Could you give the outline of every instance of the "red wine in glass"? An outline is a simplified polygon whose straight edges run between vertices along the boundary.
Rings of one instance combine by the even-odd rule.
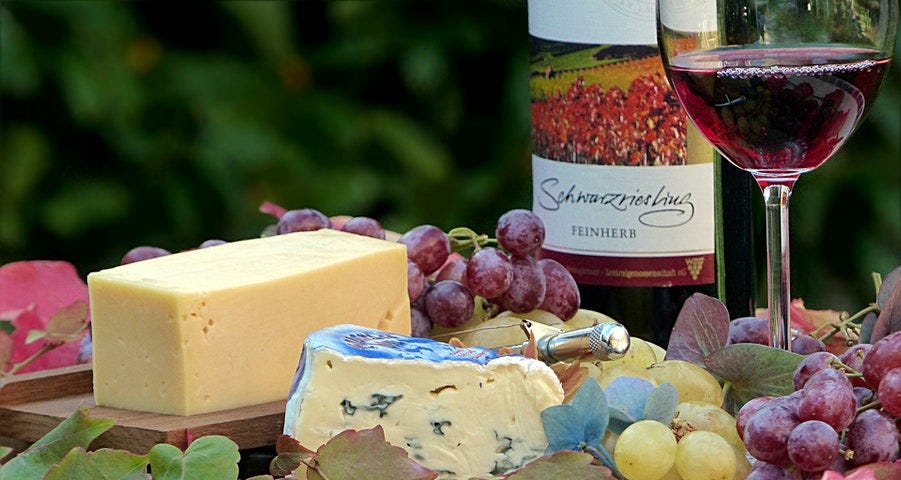
[[[683,107],[702,133],[723,155],[740,168],[751,172],[762,188],[775,183],[791,186],[801,173],[817,168],[842,146],[863,119],[882,82],[889,60],[876,51],[857,48],[831,46],[812,48],[724,48],[678,55],[670,61],[670,79]]]

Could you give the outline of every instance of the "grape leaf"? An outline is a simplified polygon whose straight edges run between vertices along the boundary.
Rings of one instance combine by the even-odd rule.
[[[707,356],[726,345],[730,320],[728,310],[718,299],[698,293],[695,293],[686,300],[675,322],[670,338],[665,359],[670,360],[685,360],[703,366]]]
[[[431,480],[437,478],[437,473],[420,465],[409,458],[407,452],[402,448],[392,445],[385,440],[384,430],[378,425],[373,428],[364,430],[346,430],[331,439],[318,449],[318,454],[314,461],[316,469],[311,468],[307,470],[307,480],[346,479],[389,480]]]
[[[880,309],[884,309],[889,300],[893,292],[901,282],[901,266],[900,265],[883,277],[881,285],[877,294],[876,303]]]
[[[735,416],[743,404],[755,397],[766,396],[788,396],[793,390],[792,376],[803,356],[787,351],[762,345],[761,344],[733,344],[711,353],[708,357],[705,366],[710,372],[724,380],[728,386],[723,408]]]
[[[14,451],[11,447],[1,446],[0,446],[0,463],[9,455]]]
[[[575,394],[571,403],[548,407],[541,412],[541,417],[548,443],[547,453],[570,450],[581,451],[587,445],[601,445],[609,420],[609,414],[606,397],[595,379],[589,377]]]
[[[560,451],[552,454],[543,456],[533,461],[510,475],[506,480],[615,480],[610,470],[605,467],[592,464],[593,457],[586,453],[567,451]]]
[[[77,447],[69,451],[59,464],[50,470],[43,480],[62,480],[81,479],[104,480],[146,480],[147,474],[148,457],[134,454],[123,450],[103,449],[87,453],[83,448]]]
[[[86,409],[81,408],[72,413],[69,417],[17,456],[5,464],[0,469],[0,478],[14,478],[18,480],[42,479],[52,466],[60,462],[72,448],[78,447],[87,448],[95,438],[112,427],[116,422],[111,419],[95,419],[88,417]]]
[[[217,435],[211,435],[198,438],[191,443],[184,453],[177,447],[167,444],[157,444],[152,447],[149,454],[150,465],[154,480],[188,480],[195,479],[200,480],[213,478],[225,480],[238,478],[238,461],[240,457],[237,445],[231,440],[226,437]]]

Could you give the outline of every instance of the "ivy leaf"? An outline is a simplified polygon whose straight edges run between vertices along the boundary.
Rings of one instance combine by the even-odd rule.
[[[695,293],[686,300],[675,322],[670,338],[665,359],[670,360],[684,360],[703,366],[708,355],[726,345],[728,338],[728,331],[730,320],[728,310],[718,299],[699,293]]]
[[[541,417],[548,443],[547,453],[552,453],[556,451],[580,451],[587,445],[599,445],[603,439],[609,420],[609,414],[606,398],[599,384],[592,378],[588,378],[575,394],[571,403],[548,407],[541,412]]]
[[[592,464],[593,457],[585,453],[569,451],[560,451],[552,454],[543,456],[533,461],[510,475],[506,480],[615,480],[610,470],[605,467]]]
[[[307,480],[346,479],[391,480],[434,480],[438,474],[408,458],[406,450],[390,444],[385,440],[384,431],[380,424],[370,429],[362,430],[345,430],[320,447],[317,456],[314,460],[316,467],[307,470]]]
[[[191,443],[184,453],[177,447],[167,444],[157,444],[152,447],[149,454],[150,465],[154,480],[185,480],[196,479],[200,480],[213,478],[225,480],[238,478],[238,461],[240,457],[237,445],[231,440],[226,437],[217,435],[211,435],[198,438]]]
[[[23,452],[5,464],[0,469],[0,478],[14,478],[18,480],[35,480],[42,479],[52,466],[60,462],[72,448],[79,447],[86,449],[95,438],[112,427],[116,422],[111,419],[95,419],[88,417],[85,409],[78,409],[56,427],[38,440]]]
[[[81,479],[104,480],[146,480],[147,474],[148,457],[131,453],[123,450],[103,449],[87,453],[83,448],[77,447],[69,451],[60,463],[49,471],[44,480],[60,480]]]
[[[803,356],[787,351],[762,345],[749,343],[729,345],[710,354],[705,365],[710,372],[724,380],[728,386],[723,408],[735,416],[743,404],[755,397],[764,396],[786,396],[793,392],[792,376]]]

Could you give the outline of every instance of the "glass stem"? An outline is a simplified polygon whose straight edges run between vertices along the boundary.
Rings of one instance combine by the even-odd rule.
[[[789,221],[788,210],[791,188],[785,185],[771,184],[763,189],[766,211],[765,215],[768,277],[768,306],[770,322],[770,342],[773,347],[791,350],[791,336],[789,310],[790,306],[789,249]]]

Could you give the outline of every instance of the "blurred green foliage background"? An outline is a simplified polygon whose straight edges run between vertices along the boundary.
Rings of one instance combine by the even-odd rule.
[[[488,233],[501,213],[511,208],[531,207],[527,16],[525,0],[466,2],[121,2],[99,1],[37,2],[5,0],[0,9],[0,263],[24,259],[63,259],[73,262],[82,274],[116,264],[133,245],[150,244],[173,250],[190,248],[211,237],[232,240],[256,236],[273,219],[256,209],[266,199],[290,208],[314,207],[328,214],[371,215],[398,232],[426,222],[448,229],[463,224]],[[901,259],[901,163],[899,159],[899,67],[897,59],[876,106],[849,145],[823,168],[802,177],[792,204],[793,294],[806,300],[809,308],[859,309],[872,299],[871,271],[888,272]]]

